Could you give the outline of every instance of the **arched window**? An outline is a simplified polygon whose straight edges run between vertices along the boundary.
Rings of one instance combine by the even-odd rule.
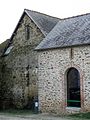
[[[67,73],[67,106],[70,107],[81,107],[80,94],[80,76],[79,71],[75,68],[70,68]]]

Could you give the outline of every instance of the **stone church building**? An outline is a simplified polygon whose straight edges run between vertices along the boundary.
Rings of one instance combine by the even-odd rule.
[[[0,109],[10,108],[10,107],[23,109],[24,108],[28,108],[32,109],[34,101],[38,98],[39,106],[39,111],[46,113],[51,113],[64,114],[90,111],[90,34],[90,14],[86,14],[64,19],[60,19],[36,12],[25,9],[10,39],[6,41],[0,45],[0,104]]]

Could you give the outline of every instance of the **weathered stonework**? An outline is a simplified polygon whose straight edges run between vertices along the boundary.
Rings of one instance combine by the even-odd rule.
[[[39,111],[44,112],[60,114],[66,114],[90,111],[90,72],[90,35],[89,37],[90,29],[89,30],[90,23],[90,13],[82,16],[74,17],[62,20],[40,13],[33,11],[28,10],[24,10],[24,11],[10,39],[2,44],[0,46],[0,104],[0,109],[4,109],[12,107],[13,108],[29,108],[33,109],[35,101],[39,99]],[[74,104],[76,101],[77,106],[73,106],[69,104],[68,100]],[[72,77],[68,75],[71,68],[77,71],[73,71],[69,74],[75,77]],[[80,96],[76,98],[76,99],[70,96],[71,95],[73,96],[75,92],[76,92],[77,96]],[[26,29],[27,25],[29,29]],[[28,38],[28,32],[30,36]],[[75,90],[77,91],[70,91],[71,90]],[[71,82],[67,81],[71,80]],[[73,92],[73,94],[69,93]]]
[[[3,70],[2,79],[3,83],[2,87],[3,93],[2,99],[3,97],[2,105],[3,103],[3,108],[8,108],[12,107],[17,108],[31,107],[31,100],[33,103],[34,97],[37,97],[37,70],[38,66],[37,59],[37,51],[34,51],[35,48],[40,42],[44,37],[44,36],[39,29],[29,17],[25,14],[12,40],[12,42],[11,44],[13,47],[11,51],[8,55],[3,57],[3,67],[2,65]],[[25,26],[28,25],[29,25],[30,29],[30,39],[28,40],[26,40],[25,35]]]
[[[38,62],[39,66],[38,73],[38,80],[39,78],[38,86],[39,104],[39,110],[43,112],[55,113],[60,114],[82,112],[90,111],[90,73],[90,47],[88,44],[87,46],[83,46],[68,48],[64,48],[49,50],[39,51],[38,54]],[[67,105],[67,82],[66,73],[67,75],[67,70],[72,67],[73,67],[77,69],[79,71],[80,75],[80,85],[81,103],[81,108],[68,108]],[[72,50],[72,55],[71,52],[71,48]]]

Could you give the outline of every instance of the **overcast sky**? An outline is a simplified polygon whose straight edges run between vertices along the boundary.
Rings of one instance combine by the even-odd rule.
[[[0,0],[0,43],[4,41],[9,38],[10,38],[10,37],[14,30],[16,26],[18,21],[22,14],[24,9],[26,8],[31,10],[38,11],[42,13],[43,13],[53,16],[61,18],[64,18],[77,15],[88,13],[90,13],[90,0]]]

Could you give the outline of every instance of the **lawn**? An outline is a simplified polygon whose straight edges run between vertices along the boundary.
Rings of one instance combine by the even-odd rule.
[[[23,111],[23,109],[19,110],[15,109],[10,109],[6,110],[0,110],[0,114],[4,114],[15,115],[27,115],[34,114],[34,112],[33,111],[24,109]]]
[[[17,109],[9,109],[7,110],[0,110],[0,114],[2,114],[6,115],[4,114],[9,115],[14,115],[12,116],[16,115],[14,116],[23,115],[25,116],[34,114],[36,113],[30,110],[24,109],[19,110]],[[90,120],[90,112],[86,113],[83,113],[75,114],[67,116],[68,115],[64,116],[62,117],[69,118],[71,120],[86,120],[86,119]],[[61,117],[61,116],[60,115],[60,117]]]
[[[90,120],[90,112],[86,113],[82,113],[70,115],[69,117],[75,119],[73,118],[77,118],[83,120],[87,119]]]

